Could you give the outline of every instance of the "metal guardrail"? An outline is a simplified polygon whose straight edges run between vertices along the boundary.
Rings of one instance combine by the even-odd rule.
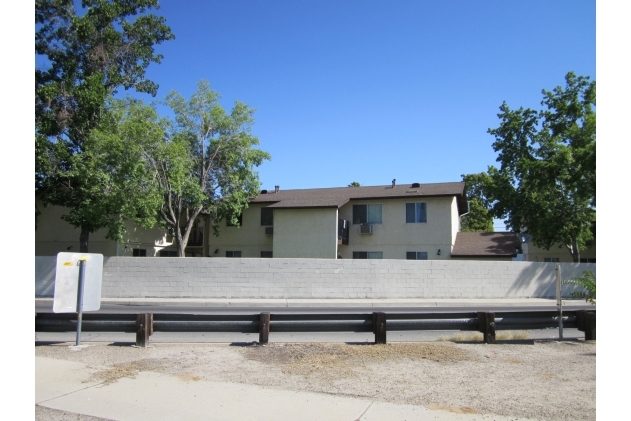
[[[558,311],[485,312],[416,313],[387,313],[379,312],[364,314],[272,314],[264,312],[259,314],[226,315],[164,314],[115,314],[87,313],[83,315],[82,330],[89,332],[136,332],[136,345],[145,347],[148,343],[150,335],[154,332],[226,332],[259,333],[259,343],[264,344],[269,342],[269,332],[373,332],[375,336],[375,343],[386,343],[386,331],[424,331],[433,330],[478,331],[483,333],[485,343],[496,343],[495,332],[499,330],[533,330],[559,327]],[[77,313],[37,313],[35,320],[35,332],[58,332],[77,331]],[[562,319],[564,328],[577,328],[585,333],[585,340],[596,340],[596,312],[587,310],[564,311]]]

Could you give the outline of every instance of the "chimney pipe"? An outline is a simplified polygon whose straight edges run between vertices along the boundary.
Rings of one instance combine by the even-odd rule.
[[[279,190],[279,186],[277,184],[275,187],[275,192],[276,194]]]
[[[392,182],[392,187],[393,189],[396,185],[396,179],[393,179]]]

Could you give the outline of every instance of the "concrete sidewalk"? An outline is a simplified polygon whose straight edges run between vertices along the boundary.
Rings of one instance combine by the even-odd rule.
[[[305,307],[322,308],[343,306],[348,307],[434,307],[443,306],[466,307],[532,306],[547,306],[556,308],[556,300],[547,298],[509,298],[487,299],[421,299],[417,298],[405,299],[277,299],[247,299],[211,298],[207,299],[191,298],[101,298],[101,304],[138,305],[186,306],[205,307]],[[584,305],[586,301],[575,299],[563,299],[563,305]],[[54,298],[35,298],[36,302],[52,302]]]
[[[122,378],[113,383],[106,384],[91,377],[96,371],[81,363],[35,356],[36,377],[35,386],[35,400],[37,405],[78,414],[88,415],[116,421],[175,421],[179,420],[254,421],[309,421],[313,420],[342,421],[403,421],[428,420],[451,421],[528,421],[528,419],[490,415],[453,413],[441,410],[431,410],[421,406],[393,404],[352,397],[329,394],[291,391],[244,384],[202,381],[186,381],[174,376],[152,372],[141,372],[134,378]]]

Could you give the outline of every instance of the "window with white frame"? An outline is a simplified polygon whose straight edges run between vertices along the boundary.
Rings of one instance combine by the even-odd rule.
[[[382,224],[382,204],[365,204],[363,205],[353,205],[353,224]]]
[[[240,258],[241,256],[241,251],[226,251],[226,257],[235,258]]]
[[[406,203],[406,223],[427,223],[427,204],[423,202],[417,203]]]
[[[406,259],[409,260],[428,260],[428,253],[426,252],[406,252]]]
[[[353,254],[353,259],[383,259],[383,252],[372,252],[358,251],[354,251]]]

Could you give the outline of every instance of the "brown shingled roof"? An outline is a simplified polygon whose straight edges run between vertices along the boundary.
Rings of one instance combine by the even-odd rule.
[[[515,233],[509,232],[488,233],[466,232],[458,232],[456,238],[455,244],[451,256],[456,257],[516,257],[518,248],[521,249],[521,243]]]
[[[420,184],[420,187],[412,187],[412,184],[398,184],[394,188],[390,185],[381,186],[342,187],[307,189],[281,190],[275,193],[273,189],[265,194],[260,194],[255,198],[251,199],[251,203],[272,203],[267,207],[274,208],[339,207],[352,200],[371,199],[420,197],[441,196],[457,196],[460,214],[466,212],[466,201],[463,182]]]

